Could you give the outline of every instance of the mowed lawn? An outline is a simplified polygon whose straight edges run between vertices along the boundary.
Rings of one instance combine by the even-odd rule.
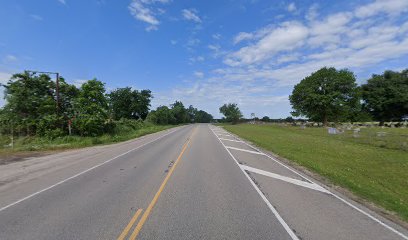
[[[326,128],[310,128],[302,129],[298,127],[274,125],[260,125],[240,124],[238,125],[222,125],[225,129],[246,139],[261,147],[307,168],[325,177],[335,184],[347,188],[357,195],[399,215],[403,220],[408,221],[408,151],[376,146],[360,141],[355,141],[351,138],[328,135]],[[408,129],[377,129],[380,131],[394,133],[408,134]],[[377,131],[374,129],[362,129],[361,132],[368,131]]]

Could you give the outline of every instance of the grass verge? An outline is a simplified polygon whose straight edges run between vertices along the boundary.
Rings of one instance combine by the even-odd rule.
[[[121,131],[116,134],[106,134],[101,136],[93,137],[69,136],[60,137],[53,139],[42,137],[25,137],[17,138],[15,141],[14,149],[9,148],[0,148],[0,158],[22,153],[58,150],[73,149],[105,144],[115,143],[125,141],[139,137],[171,128],[177,126],[173,125],[157,125],[147,124],[137,129],[132,129],[128,128],[127,131]]]
[[[380,147],[362,142],[354,141],[348,138],[341,138],[335,135],[328,135],[326,128],[312,128],[302,129],[295,127],[272,125],[260,125],[241,124],[237,125],[222,125],[225,129],[261,147],[300,165],[323,176],[335,184],[348,189],[358,196],[397,214],[408,223],[408,151]]]

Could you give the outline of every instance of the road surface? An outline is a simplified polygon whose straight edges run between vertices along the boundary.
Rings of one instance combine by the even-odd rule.
[[[207,124],[195,124],[168,130],[123,143],[66,152],[0,166],[0,240],[45,239],[221,239],[382,239],[408,239],[408,230],[387,220],[319,183],[314,182],[220,128]]]

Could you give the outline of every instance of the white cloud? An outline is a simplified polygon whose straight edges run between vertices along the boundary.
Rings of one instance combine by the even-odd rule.
[[[1,85],[4,84],[6,84],[10,79],[12,75],[12,74],[5,72],[0,72],[0,109],[5,104],[4,97],[4,89]]]
[[[81,79],[74,79],[72,84],[76,86],[78,88],[80,88],[82,85],[83,84],[87,82],[89,80]]]
[[[225,55],[225,51],[221,50],[221,46],[217,44],[212,44],[208,45],[208,50],[209,48],[212,52],[212,56],[213,58],[217,58],[222,56]]]
[[[5,72],[0,72],[0,84],[6,84],[10,79],[12,75],[12,74]]]
[[[298,22],[284,22],[278,27],[273,29],[256,43],[255,44],[243,47],[237,51],[230,54],[228,56],[224,61],[227,65],[234,66],[258,63],[271,58],[281,51],[285,51],[292,50],[302,45],[303,41],[305,40],[308,35],[309,29],[302,24]]]
[[[194,52],[196,47],[201,43],[201,40],[197,38],[191,37],[193,38],[189,38],[186,43],[185,46],[186,49],[191,52]]]
[[[143,22],[147,23],[146,31],[148,31],[157,30],[160,23],[156,15],[160,15],[164,13],[164,10],[160,8],[155,8],[155,4],[159,3],[160,4],[164,4],[169,2],[171,0],[132,0],[132,1],[128,7],[129,10],[132,16],[136,19]]]
[[[176,45],[177,43],[177,41],[176,40],[172,40],[169,42],[173,45]]]
[[[195,77],[199,78],[203,78],[204,77],[204,73],[200,71],[195,71],[194,74]]]
[[[376,0],[375,2],[357,8],[355,12],[355,15],[359,18],[364,18],[371,17],[380,13],[385,13],[391,15],[397,15],[408,11],[408,1],[406,0]]]
[[[222,35],[218,33],[215,34],[214,35],[213,33],[212,38],[217,40],[221,39]]]
[[[66,1],[64,0],[58,0],[58,2],[64,5],[66,5]]]
[[[318,5],[316,4],[312,4],[314,5],[310,6],[305,16],[305,19],[309,21],[312,21],[316,19],[318,15],[317,8],[318,10]]]
[[[250,40],[254,38],[253,34],[244,32],[243,32],[238,33],[234,38],[233,43],[236,44],[240,42],[246,40]]]
[[[289,12],[293,12],[297,10],[296,6],[294,2],[293,2],[289,4],[287,8],[287,9]]]
[[[10,55],[6,55],[3,59],[3,62],[6,63],[13,63],[18,61],[18,58],[16,56],[9,54]]]
[[[206,59],[202,56],[198,56],[196,57],[190,57],[189,59],[190,63],[202,62]]]
[[[192,8],[193,9],[184,9],[182,10],[182,14],[185,20],[194,21],[192,22],[200,23],[202,22],[201,18],[196,14],[198,14],[197,10]]]
[[[40,21],[44,20],[43,19],[41,16],[33,14],[29,14],[31,15],[29,16],[35,20]]]

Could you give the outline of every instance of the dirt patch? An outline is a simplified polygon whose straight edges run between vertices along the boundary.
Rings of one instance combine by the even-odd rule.
[[[23,161],[27,160],[34,157],[40,157],[52,154],[54,154],[62,151],[28,151],[26,152],[0,152],[0,165],[4,165],[9,164],[14,162]]]

